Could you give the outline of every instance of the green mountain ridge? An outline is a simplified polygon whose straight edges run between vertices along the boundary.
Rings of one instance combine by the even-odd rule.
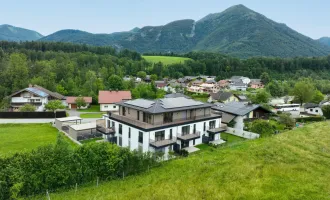
[[[283,57],[281,58],[302,56],[306,57],[325,56],[330,54],[330,43],[326,39],[314,40],[301,34],[282,23],[278,23],[242,5],[237,5],[229,8],[222,12],[210,14],[199,20],[186,19],[174,21],[162,26],[146,26],[141,28],[135,27],[129,31],[106,34],[95,34],[79,30],[66,29],[58,31],[45,37],[28,39],[31,40],[50,41],[61,42],[66,42],[99,46],[112,46],[118,50],[127,49],[134,50],[140,53],[145,53],[156,52],[167,53],[171,52],[178,53],[185,53],[193,51],[198,51],[217,52],[226,54],[237,57],[244,58],[259,56],[276,57]],[[1,38],[2,31],[0,27],[0,40],[20,41],[24,39],[6,38]]]
[[[83,43],[93,45],[110,45],[118,49],[125,48],[137,51],[141,53],[152,52],[168,52],[183,53],[191,51],[204,51],[219,52],[243,58],[255,56],[269,56],[284,57],[307,56],[322,56],[330,54],[330,48],[320,44],[320,43],[289,28],[285,24],[277,23],[258,13],[251,10],[243,5],[237,5],[227,9],[220,13],[210,14],[203,18],[197,21],[191,19],[187,19],[175,21],[162,26],[148,26],[141,28],[133,28],[134,31],[113,33],[114,34],[91,34],[86,32],[74,32],[67,30],[63,30],[42,38],[41,41],[58,41],[78,43]],[[82,33],[86,34],[81,37]]]
[[[0,42],[1,40],[10,41],[17,41],[15,42],[24,41],[32,41],[37,40],[43,37],[44,36],[35,31],[17,27],[5,24],[1,25],[0,26]]]

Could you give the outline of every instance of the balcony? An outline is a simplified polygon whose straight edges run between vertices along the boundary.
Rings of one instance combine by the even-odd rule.
[[[176,120],[172,122],[165,123],[163,122],[155,124],[151,124],[136,120],[137,119],[132,119],[128,117],[124,116],[109,112],[109,114],[108,114],[111,119],[122,121],[134,126],[136,126],[140,128],[147,129],[156,128],[164,126],[177,125],[188,122],[192,122],[196,120],[201,120],[205,119],[206,120],[215,117],[221,117],[221,115],[213,113],[210,114],[205,116],[196,116],[188,119]]]
[[[115,129],[116,128],[112,127],[107,128],[106,125],[106,120],[102,119],[98,120],[96,120],[96,130],[106,135],[116,134],[115,133]]]
[[[224,132],[227,130],[227,126],[222,126],[217,128],[213,127],[207,127],[207,132],[215,134],[217,133]]]
[[[180,140],[187,141],[199,138],[200,136],[200,132],[198,131],[194,133],[185,134],[179,133],[177,133],[177,138]]]
[[[176,138],[174,137],[171,139],[165,139],[156,141],[151,139],[150,138],[149,143],[152,147],[156,148],[160,148],[175,144],[176,142]]]

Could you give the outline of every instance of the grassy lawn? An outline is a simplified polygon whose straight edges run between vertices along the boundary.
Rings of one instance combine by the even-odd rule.
[[[143,56],[143,58],[147,60],[149,62],[156,63],[161,62],[165,65],[168,65],[178,63],[182,63],[186,60],[192,60],[189,58],[179,57],[163,56]]]
[[[316,199],[321,200],[330,198],[330,122],[322,122],[312,124],[268,138],[261,138],[257,140],[249,140],[218,148],[213,151],[203,151],[198,154],[192,154],[188,158],[178,159],[163,163],[161,167],[155,168],[146,173],[135,176],[128,177],[123,180],[115,180],[101,183],[97,188],[94,183],[83,186],[79,186],[76,194],[74,189],[62,192],[49,194],[52,200],[63,199],[151,199],[276,199]],[[44,195],[35,198],[37,199],[46,198]]]
[[[0,156],[9,156],[15,153],[24,151],[28,151],[36,148],[39,146],[50,144],[54,144],[56,141],[58,130],[49,124],[0,124]],[[68,139],[73,146],[75,144]]]
[[[81,116],[79,117],[84,118],[102,118],[102,115],[106,113],[84,113],[79,115]]]
[[[90,108],[86,109],[80,109],[76,111],[83,112],[100,112],[100,105],[91,105]]]
[[[232,143],[245,140],[247,139],[240,137],[227,133],[221,133],[220,136],[222,140],[226,140],[226,143]]]
[[[95,142],[99,140],[103,140],[103,138],[101,137],[97,138],[96,138],[85,140],[80,141],[81,145],[82,144],[92,143]]]

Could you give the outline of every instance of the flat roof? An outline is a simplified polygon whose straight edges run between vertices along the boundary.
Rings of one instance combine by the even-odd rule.
[[[89,122],[91,123],[80,124],[74,125],[70,125],[71,128],[77,131],[92,129],[96,129],[96,122]]]
[[[78,120],[82,120],[83,119],[77,116],[71,116],[71,117],[57,118],[55,119],[61,122],[74,121]]]

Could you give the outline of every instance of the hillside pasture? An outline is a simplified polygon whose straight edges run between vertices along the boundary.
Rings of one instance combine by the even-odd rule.
[[[115,180],[101,183],[97,188],[95,183],[78,187],[77,191],[74,189],[50,194],[51,200],[70,199],[159,199],[275,199],[329,199],[330,185],[330,146],[330,122],[322,122],[312,124],[274,136],[251,141],[242,141],[210,150],[202,150],[197,154],[192,154],[187,158],[178,159],[163,163],[161,167],[150,169],[150,171],[136,176],[127,177],[123,180]],[[43,198],[39,196],[37,199]]]
[[[183,63],[187,60],[191,60],[190,58],[180,57],[164,56],[143,56],[143,58],[149,62],[154,63],[162,62],[165,65],[167,65],[179,63]]]

